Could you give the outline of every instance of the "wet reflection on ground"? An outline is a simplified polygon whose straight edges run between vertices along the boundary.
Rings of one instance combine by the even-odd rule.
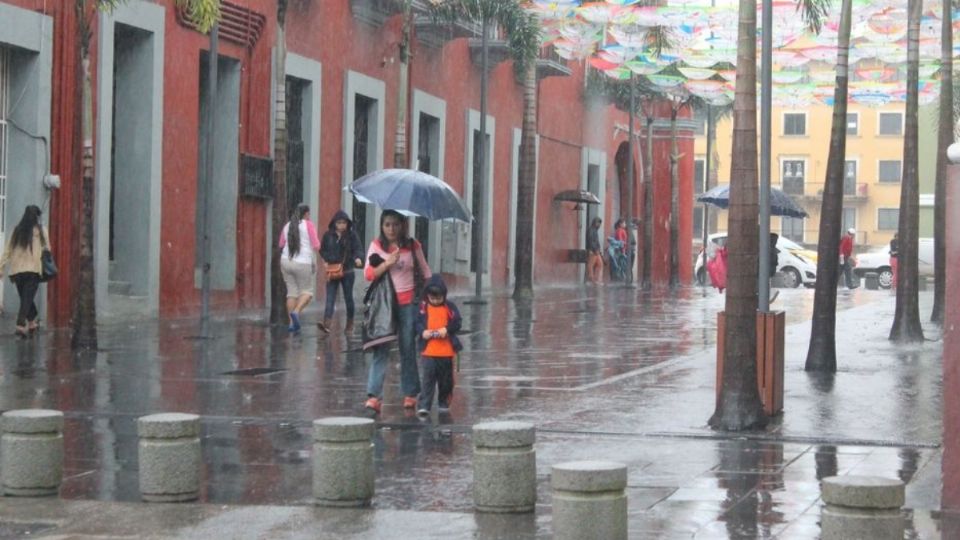
[[[538,424],[539,504],[536,517],[474,516],[472,528],[511,531],[515,538],[540,536],[549,530],[549,466],[572,459],[611,459],[628,464],[631,530],[642,537],[814,538],[819,534],[819,478],[837,474],[898,476],[909,483],[910,535],[926,537],[925,527],[948,527],[951,521],[929,511],[939,505],[940,378],[939,353],[934,345],[893,353],[881,335],[894,301],[886,291],[840,292],[840,371],[831,377],[809,375],[802,371],[813,296],[810,290],[783,290],[776,306],[788,313],[786,412],[765,432],[748,439],[718,436],[704,426],[713,408],[716,314],[724,300],[717,292],[686,289],[675,294],[610,288],[543,290],[534,302],[518,303],[499,296],[486,305],[464,305],[464,342],[452,411],[424,422],[399,407],[398,368],[392,364],[376,438],[377,509],[447,512],[471,512],[471,424],[490,418],[525,419]],[[66,479],[62,495],[69,499],[138,501],[136,417],[164,410],[202,414],[204,467],[202,501],[235,504],[309,504],[312,418],[362,414],[367,359],[338,330],[324,339],[310,324],[302,335],[292,337],[255,319],[217,320],[214,340],[198,340],[192,320],[105,327],[99,352],[74,357],[69,351],[66,333],[48,333],[31,342],[0,336],[0,410],[35,407],[65,410]]]

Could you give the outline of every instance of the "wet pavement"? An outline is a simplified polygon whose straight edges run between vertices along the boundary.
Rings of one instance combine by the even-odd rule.
[[[835,474],[866,474],[898,477],[907,482],[908,538],[954,538],[960,519],[939,514],[941,417],[940,342],[908,348],[893,347],[886,339],[895,303],[889,291],[839,291],[838,374],[829,378],[803,372],[814,291],[783,289],[774,308],[787,311],[785,409],[763,433],[717,434],[705,425],[714,408],[716,315],[724,299],[714,291],[647,292],[613,287],[545,290],[527,305],[496,295],[485,305],[463,305],[464,345],[451,412],[423,422],[400,407],[398,366],[392,362],[376,438],[377,492],[372,511],[329,511],[310,507],[311,420],[325,416],[362,415],[367,359],[338,331],[324,338],[311,323],[299,337],[267,326],[254,315],[237,314],[214,322],[214,340],[198,339],[194,320],[108,325],[101,329],[101,352],[81,357],[70,355],[66,333],[46,333],[28,342],[0,335],[0,409],[43,407],[65,411],[65,481],[58,501],[4,501],[0,508],[0,536],[88,535],[206,537],[215,529],[237,538],[378,537],[405,531],[417,536],[456,538],[529,538],[550,536],[549,468],[554,463],[577,459],[611,459],[628,464],[631,538],[817,538],[820,508],[818,479]],[[522,419],[537,424],[539,499],[536,515],[492,517],[472,514],[470,425],[489,419]],[[135,418],[147,413],[193,412],[202,415],[203,487],[200,503],[174,506],[138,504]],[[930,292],[921,293],[921,313],[929,313]],[[936,328],[927,328],[929,339],[937,339]]]

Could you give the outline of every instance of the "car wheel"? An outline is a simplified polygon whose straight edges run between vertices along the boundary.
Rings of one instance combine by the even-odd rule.
[[[782,280],[786,288],[798,288],[802,283],[802,279],[799,271],[791,267],[789,267],[782,270]]]
[[[879,286],[884,289],[891,289],[893,282],[893,276],[892,269],[887,267],[883,267],[878,269],[878,278]]]

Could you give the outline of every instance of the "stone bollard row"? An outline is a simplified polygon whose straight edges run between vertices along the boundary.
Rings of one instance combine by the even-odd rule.
[[[625,491],[627,484],[627,467],[623,464],[605,461],[578,461],[558,464],[552,467],[551,474],[552,498],[552,521],[555,540],[597,539],[610,540],[624,540],[628,539],[627,498]]]
[[[536,459],[533,445],[535,441],[535,428],[531,423],[506,421],[476,424],[473,428],[474,451],[473,456],[474,477],[473,482],[474,506],[478,512],[505,513],[533,512],[536,501]]]
[[[315,503],[321,506],[344,507],[356,507],[369,506],[374,493],[374,446],[372,442],[375,427],[373,419],[345,417],[334,417],[314,420],[313,471],[313,491]]]
[[[163,413],[139,417],[137,426],[139,438],[139,486],[142,499],[148,502],[179,502],[195,500],[199,497],[199,484],[201,460],[200,431],[199,416],[193,414],[171,413]]]
[[[61,411],[41,409],[9,410],[2,415],[2,436],[0,436],[0,472],[3,495],[29,497],[57,495],[62,479],[63,449],[63,415]]]
[[[868,538],[872,540],[902,539],[904,534],[904,523],[901,508],[905,500],[905,484],[897,479],[867,476],[834,476],[823,479],[821,483],[821,496],[826,505],[821,512],[821,540],[834,540],[854,538]]]

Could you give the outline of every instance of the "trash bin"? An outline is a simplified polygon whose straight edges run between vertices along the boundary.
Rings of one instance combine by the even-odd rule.
[[[769,417],[778,414],[783,410],[785,349],[785,311],[757,313],[756,325],[757,339],[757,384],[764,410]],[[719,403],[721,389],[725,347],[725,312],[721,311],[718,316],[716,391],[716,398]]]

